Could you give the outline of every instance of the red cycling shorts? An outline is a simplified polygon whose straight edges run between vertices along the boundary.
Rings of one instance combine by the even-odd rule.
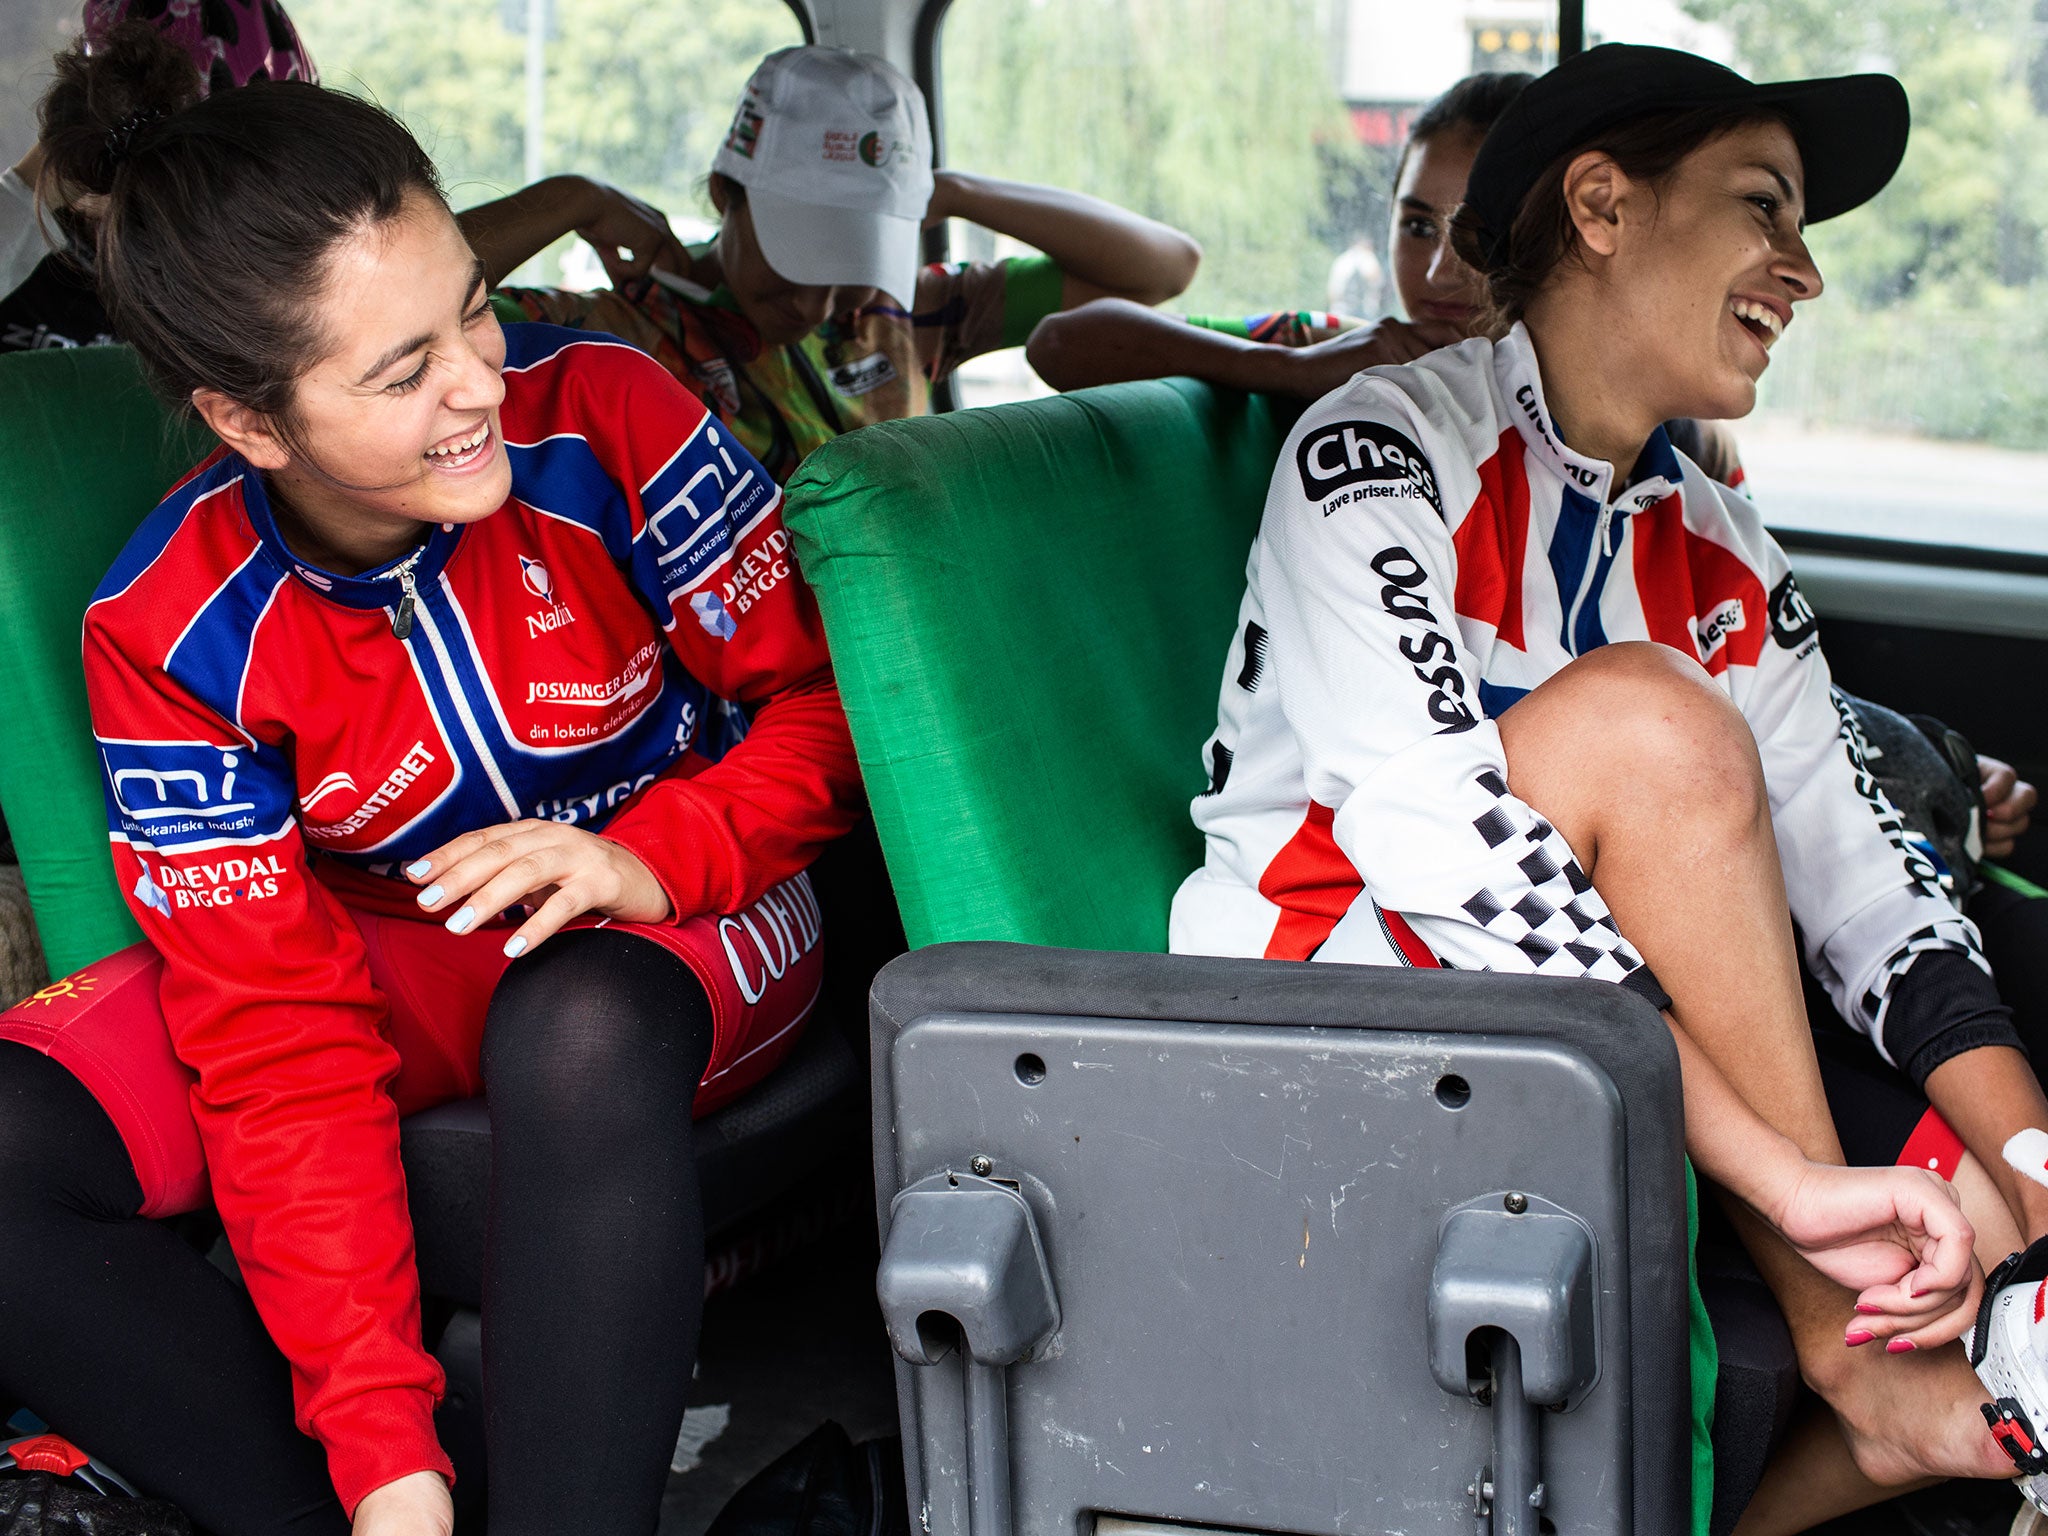
[[[188,1102],[195,1075],[175,1056],[159,1000],[160,958],[147,943],[134,945],[42,989],[0,1016],[0,1038],[40,1050],[76,1076],[113,1120],[133,1162],[144,1196],[142,1214],[161,1218],[209,1203],[205,1158]],[[693,1108],[699,1117],[727,1102],[764,1077],[795,1044],[823,983],[820,913],[807,876],[799,873],[742,912],[664,925],[578,920],[572,927],[603,927],[644,937],[683,959],[711,999],[714,1049]],[[388,1034],[402,1061],[391,1091],[401,1115],[482,1093],[480,1053],[488,1005],[508,962],[501,947],[515,925],[501,920],[457,937],[441,923],[348,908],[365,942],[371,976],[389,1003]]]

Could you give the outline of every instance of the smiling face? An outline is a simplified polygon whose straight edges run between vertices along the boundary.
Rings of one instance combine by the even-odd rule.
[[[1396,188],[1389,245],[1393,275],[1403,309],[1411,320],[1454,326],[1462,338],[1474,334],[1485,299],[1483,279],[1452,252],[1449,236],[1450,218],[1464,196],[1466,182],[1484,135],[1468,127],[1454,126],[1410,145]]]
[[[1804,169],[1790,130],[1777,121],[1741,124],[1692,151],[1657,188],[1627,182],[1617,197],[1608,253],[1599,259],[1602,315],[1612,357],[1628,360],[1624,370],[1661,417],[1738,418],[1750,412],[1773,346],[1793,317],[1795,304],[1819,296],[1823,281],[1802,237]]]
[[[497,510],[510,494],[511,472],[498,424],[506,341],[486,299],[482,269],[446,208],[425,194],[413,194],[398,216],[364,228],[338,243],[329,256],[314,304],[319,357],[296,381],[289,437],[265,431],[234,445],[262,470],[288,514],[287,538],[312,546],[299,552],[313,561],[366,569],[404,552],[420,535],[419,524],[475,522]]]
[[[864,307],[877,299],[876,289],[864,287],[793,284],[775,271],[762,251],[745,198],[729,199],[714,177],[713,198],[723,216],[716,247],[723,280],[743,316],[752,324],[767,348],[796,344],[832,316]]]

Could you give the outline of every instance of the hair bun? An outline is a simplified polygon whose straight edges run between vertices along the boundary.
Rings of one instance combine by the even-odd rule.
[[[159,106],[134,112],[109,129],[106,136],[106,148],[109,161],[115,165],[126,159],[133,148],[136,136],[144,129],[162,120],[169,115],[167,108]]]
[[[39,112],[46,179],[40,189],[46,202],[64,205],[87,193],[107,194],[118,166],[133,155],[145,131],[197,101],[203,92],[199,73],[185,52],[147,21],[132,19],[111,29],[86,52],[83,43],[56,57],[57,77],[43,98]]]

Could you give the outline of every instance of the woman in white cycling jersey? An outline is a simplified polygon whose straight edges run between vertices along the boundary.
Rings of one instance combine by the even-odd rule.
[[[1453,232],[1460,256],[1486,278],[1487,323],[1477,339],[1357,376],[1310,408],[1285,444],[1269,495],[1207,757],[1212,786],[1193,806],[1208,852],[1173,904],[1175,950],[1591,977],[1629,986],[1665,1010],[1685,1067],[1688,1151],[1721,1189],[1791,1324],[1804,1375],[1833,1410],[1800,1427],[1745,1518],[1744,1531],[1797,1531],[1925,1476],[2010,1476],[2014,1426],[1987,1435],[1984,1394],[1955,1340],[1970,1320],[1952,1295],[1874,1316],[1834,1254],[1813,1253],[1783,1192],[1845,1177],[1800,998],[1794,929],[1838,1005],[1941,1110],[1919,1162],[1954,1177],[1987,1259],[2048,1232],[2048,1195],[1999,1158],[2005,1140],[2048,1116],[1970,925],[1945,898],[1868,774],[1854,728],[1837,713],[1812,614],[1753,506],[1679,458],[1659,423],[1745,416],[1778,335],[1823,284],[1801,232],[1876,195],[1904,155],[1905,93],[1884,75],[1759,86],[1705,60],[1661,49],[1609,45],[1577,57],[1523,91],[1480,148]],[[2024,1409],[2038,1421],[2046,1392],[2028,1387]]]

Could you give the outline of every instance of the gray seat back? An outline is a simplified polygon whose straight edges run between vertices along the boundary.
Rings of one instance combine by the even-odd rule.
[[[873,992],[876,1170],[885,1253],[880,1288],[896,1342],[909,1497],[933,1536],[989,1533],[982,1484],[1007,1476],[1012,1494],[999,1522],[1019,1536],[1087,1536],[1097,1515],[1265,1531],[1359,1533],[1472,1530],[1474,1488],[1498,1457],[1494,1410],[1474,1399],[1488,1375],[1487,1321],[1517,1330],[1532,1392],[1555,1405],[1530,1419],[1540,1443],[1541,1506],[1493,1529],[1665,1533],[1690,1526],[1685,1189],[1675,1051],[1654,1011],[1622,989],[1586,983],[969,944],[932,946],[890,964]],[[1486,1268],[1539,1229],[1586,1255],[1576,1379]],[[944,1204],[947,1191],[1020,1196],[1054,1296],[1040,1306],[1031,1254],[1009,1251],[978,1277],[944,1250],[958,1241],[1003,1245],[1001,1200]],[[968,1423],[1006,1416],[1007,1458],[970,1447]],[[964,1362],[952,1324],[971,1353],[1011,1349],[1008,1367]],[[1000,1382],[993,1409],[972,1399],[976,1380]]]

